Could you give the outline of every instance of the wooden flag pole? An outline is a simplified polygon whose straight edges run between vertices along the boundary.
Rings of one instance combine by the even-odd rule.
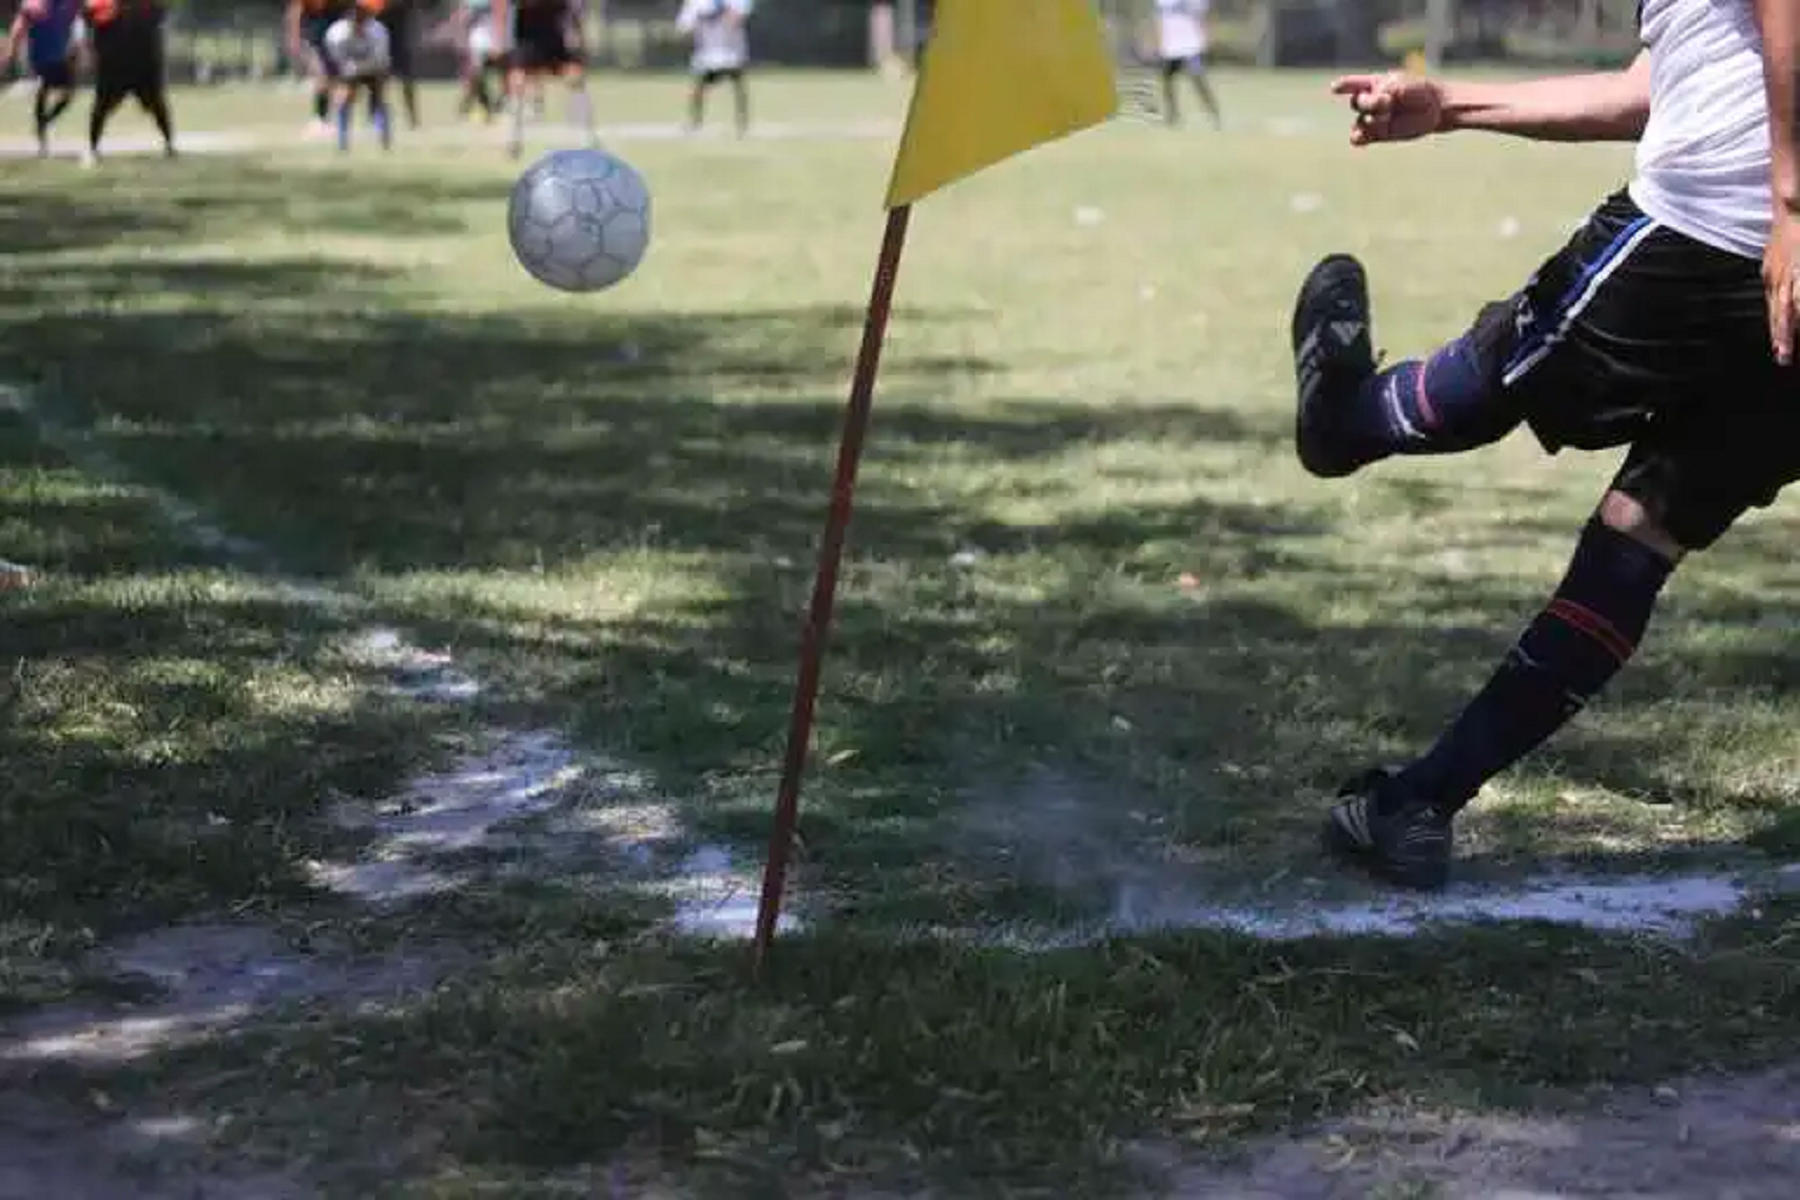
[[[801,782],[807,763],[824,650],[833,613],[837,580],[852,510],[857,473],[871,415],[876,380],[912,206],[902,205],[889,210],[853,377],[841,437],[834,484],[822,540],[809,613],[804,628],[786,750],[766,862],[753,945],[753,969],[760,973],[775,935],[797,823]]]

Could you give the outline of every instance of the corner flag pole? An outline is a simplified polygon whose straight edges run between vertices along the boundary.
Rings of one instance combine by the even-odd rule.
[[[856,477],[870,420],[875,386],[911,211],[910,203],[889,209],[854,372],[841,436],[832,496],[826,521],[808,617],[803,630],[801,652],[784,763],[780,781],[753,942],[753,968],[760,972],[776,932],[795,835],[802,778],[807,764],[824,651],[833,614],[837,580],[852,510]]]

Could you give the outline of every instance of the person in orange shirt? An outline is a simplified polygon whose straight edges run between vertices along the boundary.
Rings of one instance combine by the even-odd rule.
[[[159,0],[85,0],[84,17],[89,27],[94,63],[94,100],[90,116],[88,145],[84,165],[97,165],[100,159],[100,146],[107,122],[127,97],[135,98],[153,120],[163,141],[166,157],[176,157],[172,115],[168,103],[165,79],[163,28],[165,12]]]

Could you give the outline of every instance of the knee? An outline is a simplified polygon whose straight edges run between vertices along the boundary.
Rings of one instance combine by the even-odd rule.
[[[1622,491],[1614,489],[1607,492],[1600,503],[1597,516],[1602,524],[1653,551],[1672,564],[1680,563],[1687,549],[1650,514],[1642,502]]]

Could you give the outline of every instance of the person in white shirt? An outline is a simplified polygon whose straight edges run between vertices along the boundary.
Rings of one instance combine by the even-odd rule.
[[[1449,877],[1453,818],[1489,780],[1543,743],[1600,691],[1635,652],[1666,580],[1686,554],[1709,547],[1751,509],[1767,506],[1800,475],[1800,368],[1794,364],[1800,275],[1800,7],[1787,0],[1644,0],[1639,9],[1641,52],[1624,70],[1509,84],[1441,81],[1402,74],[1348,76],[1333,86],[1355,111],[1351,142],[1362,147],[1472,129],[1554,141],[1636,141],[1634,174],[1513,297],[1482,309],[1468,331],[1427,356],[1376,370],[1366,275],[1355,257],[1335,253],[1317,264],[1299,290],[1292,327],[1297,383],[1296,448],[1303,467],[1319,477],[1343,477],[1386,457],[1471,451],[1527,426],[1546,450],[1626,448],[1623,462],[1585,527],[1559,588],[1487,683],[1426,753],[1398,771],[1371,770],[1345,784],[1326,821],[1326,846],[1337,856],[1405,887],[1438,888]]]
[[[1222,127],[1222,113],[1208,76],[1206,57],[1209,46],[1208,21],[1212,0],[1156,0],[1156,35],[1162,81],[1165,121],[1172,126],[1180,122],[1176,80],[1183,74],[1191,81],[1201,102],[1212,118],[1215,128]]]
[[[753,9],[753,0],[684,0],[677,18],[677,29],[693,38],[691,65],[693,79],[690,91],[688,129],[697,132],[704,124],[706,94],[715,85],[728,81],[733,91],[737,135],[747,134],[750,118],[750,106],[746,74],[749,62],[747,23]]]
[[[384,150],[391,148],[391,121],[386,102],[386,88],[392,65],[390,36],[384,24],[374,17],[365,3],[359,2],[349,13],[332,24],[325,34],[325,45],[337,70],[335,108],[337,140],[340,151],[348,151],[350,144],[350,132],[355,103],[359,94],[366,94],[370,121],[376,130]]]

